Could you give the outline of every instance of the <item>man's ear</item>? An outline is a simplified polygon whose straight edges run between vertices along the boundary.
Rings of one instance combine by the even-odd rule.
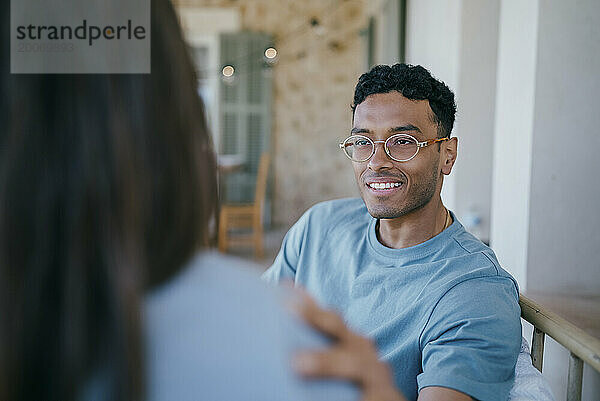
[[[458,137],[454,137],[441,143],[441,171],[444,175],[448,175],[451,173],[452,169],[457,157]]]

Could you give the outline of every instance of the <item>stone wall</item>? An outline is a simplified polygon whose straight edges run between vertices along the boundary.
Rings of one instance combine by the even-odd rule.
[[[241,13],[243,29],[266,32],[273,35],[280,59],[273,69],[274,84],[272,134],[274,184],[273,221],[276,225],[290,226],[312,205],[320,201],[358,194],[350,163],[339,149],[338,144],[351,129],[351,104],[354,85],[366,65],[364,43],[359,33],[367,26],[366,0],[306,0],[302,1],[282,0],[177,0],[178,5],[206,7],[238,7]]]

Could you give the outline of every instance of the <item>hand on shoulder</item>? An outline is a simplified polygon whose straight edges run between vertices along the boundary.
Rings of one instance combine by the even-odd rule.
[[[321,308],[306,293],[302,292],[301,301],[294,306],[303,319],[313,328],[329,337],[332,341],[332,346],[325,350],[313,351],[304,351],[296,355],[293,365],[297,373],[308,378],[335,378],[349,380],[355,383],[360,389],[362,393],[362,400],[375,401],[406,401],[395,385],[390,367],[384,362],[379,360],[376,348],[372,341],[354,332],[347,327],[341,317],[335,312]]]

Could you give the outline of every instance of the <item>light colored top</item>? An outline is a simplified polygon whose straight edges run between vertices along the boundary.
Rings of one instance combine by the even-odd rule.
[[[509,393],[509,401],[555,401],[554,397],[549,384],[545,377],[532,365],[531,356],[528,343],[523,337],[520,351],[515,368],[515,382]]]
[[[145,323],[148,393],[147,401],[248,400],[358,400],[359,394],[350,384],[333,381],[303,381],[293,374],[290,363],[293,351],[299,349],[324,347],[326,341],[283,309],[284,293],[258,280],[256,267],[246,262],[207,251],[196,256],[177,277],[154,291],[148,296],[145,309]]]
[[[319,204],[309,210],[288,233],[273,266],[262,276],[269,281],[276,282],[287,278],[306,288],[320,303],[338,309],[350,327],[374,340],[382,357],[392,365],[397,385],[409,400],[415,400],[420,389],[429,386],[440,386],[452,388],[482,400],[506,400],[513,382],[515,366],[521,343],[521,328],[517,284],[511,276],[501,268],[492,250],[467,232],[453,214],[454,223],[438,235],[419,245],[402,249],[387,248],[378,241],[375,230],[376,220],[370,216],[361,199],[343,199]]]

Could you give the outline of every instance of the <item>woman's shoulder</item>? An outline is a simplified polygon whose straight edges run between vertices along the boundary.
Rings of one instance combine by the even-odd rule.
[[[250,262],[209,251],[196,255],[176,278],[149,294],[145,308],[145,326],[148,368],[149,400],[176,399],[180,400],[197,399],[199,393],[206,399],[303,399],[316,393],[314,386],[308,386],[295,377],[290,367],[291,354],[299,348],[324,346],[326,341],[285,310],[284,304],[289,298],[287,292],[280,288],[270,286],[259,279],[260,267]],[[342,399],[353,399],[355,393],[346,386],[320,383],[326,393],[342,395]],[[315,399],[326,399],[319,396]]]

